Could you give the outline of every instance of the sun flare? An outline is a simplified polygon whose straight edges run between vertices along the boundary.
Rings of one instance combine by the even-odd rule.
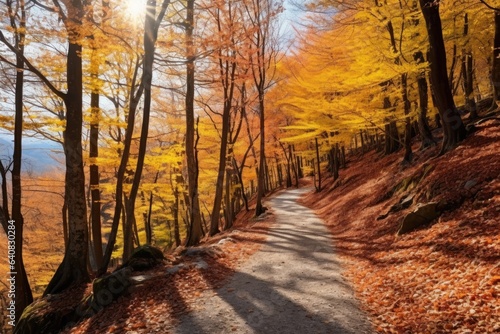
[[[147,0],[127,0],[126,3],[126,12],[129,16],[135,20],[140,20],[145,12]]]

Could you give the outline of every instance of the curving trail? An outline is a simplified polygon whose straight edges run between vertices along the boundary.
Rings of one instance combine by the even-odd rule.
[[[244,333],[273,333],[302,334],[323,333],[327,334],[342,333],[362,334],[374,332],[366,316],[360,311],[350,288],[341,276],[341,268],[333,250],[330,235],[323,223],[311,210],[297,203],[297,199],[312,188],[303,188],[280,193],[266,203],[276,216],[277,224],[271,228],[265,245],[245,263],[239,269],[226,285],[211,296],[204,296],[200,300],[198,309],[182,317],[178,326],[173,329],[173,333],[181,334]]]

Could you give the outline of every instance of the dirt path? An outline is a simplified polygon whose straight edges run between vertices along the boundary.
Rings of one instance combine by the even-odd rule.
[[[300,205],[296,201],[303,193],[312,189],[305,188],[283,192],[271,200],[267,204],[276,216],[277,224],[271,228],[266,244],[243,265],[225,286],[214,293],[201,298],[198,308],[180,319],[180,324],[172,331],[177,334],[228,333],[295,333],[306,334],[319,333],[351,333],[355,334],[372,333],[371,327],[364,314],[360,311],[349,287],[340,274],[341,269],[332,249],[329,233],[319,218],[310,210]]]

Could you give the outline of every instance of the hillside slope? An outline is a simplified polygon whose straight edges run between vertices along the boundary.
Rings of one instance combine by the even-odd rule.
[[[456,149],[436,159],[437,148],[417,153],[413,165],[405,167],[400,163],[401,155],[382,156],[374,152],[353,159],[334,184],[331,178],[320,193],[311,194],[304,200],[305,204],[317,210],[329,225],[337,251],[342,255],[347,267],[347,276],[354,284],[358,297],[371,315],[376,329],[381,333],[500,333],[500,207],[500,122],[491,120],[484,123]],[[402,220],[419,203],[437,202],[438,208],[444,212],[427,226],[403,235],[396,235]],[[413,205],[403,211],[399,205],[406,199],[413,199]]]

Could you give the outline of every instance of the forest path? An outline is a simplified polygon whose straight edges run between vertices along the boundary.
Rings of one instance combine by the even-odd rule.
[[[230,333],[295,333],[299,334],[320,333],[330,334],[339,333],[372,333],[371,326],[364,313],[360,311],[351,289],[342,277],[340,265],[334,253],[329,232],[321,219],[316,216],[313,211],[297,203],[297,199],[310,188],[283,191],[266,203],[276,217],[276,224],[270,229],[267,240],[263,247],[241,266],[227,284],[220,289],[201,297],[194,310],[179,319],[181,323],[172,331],[177,334]]]

